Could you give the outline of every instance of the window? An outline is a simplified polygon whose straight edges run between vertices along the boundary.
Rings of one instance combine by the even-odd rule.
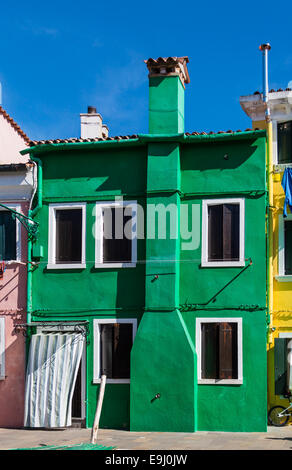
[[[96,258],[95,267],[106,267],[110,268],[119,267],[136,267],[137,251],[136,217],[137,211],[137,206],[136,202],[128,201],[116,201],[114,202],[98,202],[96,205]]]
[[[242,318],[199,318],[196,322],[196,334],[198,365],[198,382],[203,384],[214,383],[238,384],[242,383]]]
[[[0,318],[0,380],[4,380],[5,378],[5,318],[1,317],[3,318]]]
[[[21,248],[21,226],[18,220],[13,217],[12,213],[4,208],[0,208],[0,261],[20,261],[21,259],[20,246]],[[6,207],[8,207],[15,211],[20,212],[20,206],[10,205]]]
[[[86,267],[85,262],[85,248],[86,208],[86,204],[75,203],[62,205],[52,204],[49,208],[49,249],[48,258],[49,260],[47,268],[51,269],[80,268]]]
[[[130,383],[130,354],[136,332],[137,324],[137,319],[96,319],[94,322],[94,382],[99,383],[103,374],[107,375],[107,383]]]
[[[277,133],[278,139],[277,137],[278,149],[278,163],[283,164],[292,163],[292,120],[287,122],[277,123]]]
[[[275,338],[274,345],[274,362],[275,384],[275,395],[282,395],[284,396],[292,393],[292,334],[283,332],[279,334],[279,338]]]
[[[215,267],[244,266],[245,261],[244,258],[244,199],[223,199],[217,200],[203,200],[202,245],[202,267]]]
[[[292,214],[288,214],[286,218],[283,217],[283,215],[279,215],[278,223],[279,227],[279,250],[278,254],[279,258],[279,275],[275,277],[279,281],[292,281]]]

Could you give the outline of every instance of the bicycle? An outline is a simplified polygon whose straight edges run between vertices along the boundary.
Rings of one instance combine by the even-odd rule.
[[[292,396],[288,395],[290,396],[285,397],[289,399],[289,406],[286,408],[283,406],[278,405],[271,408],[268,414],[268,420],[271,425],[279,427],[284,426],[288,423],[289,417],[292,416],[292,411],[288,412],[292,407]]]

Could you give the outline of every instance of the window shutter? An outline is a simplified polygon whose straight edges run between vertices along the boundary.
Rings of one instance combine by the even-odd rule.
[[[236,342],[237,334],[237,325],[228,323],[219,323],[219,379],[232,379],[238,377],[237,370],[237,346]]]
[[[5,377],[5,320],[4,318],[0,318],[0,379],[4,379]]]
[[[283,395],[287,393],[286,376],[287,378],[287,357],[286,338],[276,338],[274,345],[274,361],[275,383],[275,395]]]
[[[112,364],[113,360],[112,356],[113,346],[113,324],[104,324],[100,326],[101,330],[101,375],[104,374],[109,378],[112,378]]]
[[[223,207],[223,260],[239,260],[239,204],[224,204]]]

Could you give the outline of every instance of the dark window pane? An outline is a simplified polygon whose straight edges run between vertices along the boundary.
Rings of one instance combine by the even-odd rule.
[[[236,323],[215,322],[213,323],[203,323],[201,326],[201,338],[202,366],[201,375],[202,379],[234,379],[238,378],[238,355],[237,346],[238,336]]]
[[[0,260],[16,260],[16,220],[14,220],[11,213],[7,211],[0,211]]]
[[[223,205],[209,205],[208,208],[208,260],[210,261],[223,260]]]
[[[284,250],[285,260],[285,274],[287,275],[292,274],[292,221],[290,221],[286,220],[285,222],[284,220],[284,242],[285,246]]]
[[[130,263],[132,259],[132,240],[127,238],[125,234],[125,225],[132,219],[132,215],[125,215],[126,208],[122,207],[118,207],[114,208],[105,208],[103,212],[104,229],[103,248],[103,263],[127,262]]]
[[[81,263],[82,259],[82,209],[72,209],[68,210],[56,210],[56,264],[69,263]]]
[[[133,336],[132,324],[118,323],[116,324],[103,324],[100,326],[101,340],[100,350],[101,366],[101,374],[105,374],[107,378],[122,379],[130,379],[130,354],[132,346],[132,334]]]
[[[239,204],[220,204],[218,205],[212,205],[208,206],[208,261],[239,261]]]
[[[218,368],[219,364],[218,359],[219,344],[218,325],[217,323],[203,323],[202,326],[202,379],[213,379],[219,377]]]
[[[292,123],[291,121],[289,122],[279,123],[278,126],[278,163],[283,164],[292,162]]]

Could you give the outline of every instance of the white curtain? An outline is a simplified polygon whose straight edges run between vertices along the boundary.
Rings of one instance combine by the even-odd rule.
[[[32,335],[27,369],[25,399],[25,408],[24,427],[63,427],[71,425],[71,416],[72,400],[77,374],[81,359],[84,343],[84,337],[80,334],[70,334],[51,333]]]

